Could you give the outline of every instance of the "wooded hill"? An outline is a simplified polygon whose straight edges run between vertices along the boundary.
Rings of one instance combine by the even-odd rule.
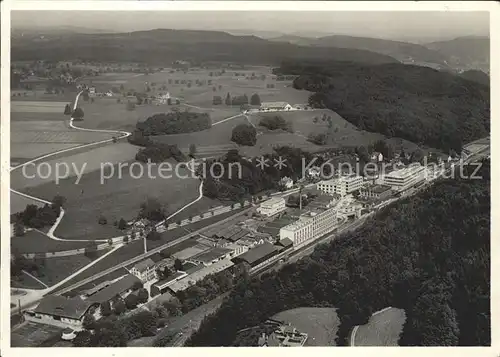
[[[318,246],[311,255],[281,269],[250,280],[245,278],[236,286],[217,312],[204,320],[199,329],[187,342],[187,346],[231,346],[238,330],[260,324],[280,311],[306,306],[336,307],[341,321],[336,345],[348,344],[347,337],[353,326],[365,324],[373,312],[389,306],[405,309],[407,318],[399,343],[405,345],[435,346],[476,345],[486,346],[490,344],[490,173],[489,161],[484,161],[480,174],[484,179],[449,179],[438,182],[425,191],[386,207],[357,230],[340,236],[330,243]],[[471,173],[475,166],[464,171]]]
[[[66,60],[75,59],[99,61],[142,62],[153,64],[163,64],[167,61],[172,61],[181,59],[194,62],[215,61],[235,62],[249,64],[269,64],[278,65],[283,59],[304,58],[320,58],[341,61],[347,61],[376,64],[397,62],[394,58],[384,55],[363,50],[353,49],[318,47],[312,48],[299,46],[287,43],[276,43],[253,36],[234,36],[224,32],[209,31],[159,29],[148,31],[140,31],[128,33],[92,34],[81,34],[69,33],[65,36],[60,35],[52,37],[48,36],[42,41],[30,39],[16,38],[12,43],[12,60]]]
[[[328,63],[324,61],[289,62],[282,63],[280,68],[275,69],[275,73],[300,75],[294,82],[294,87],[314,92],[309,101],[312,106],[329,108],[360,129],[383,134],[390,137],[398,137],[445,151],[454,150],[459,153],[463,144],[488,135],[490,130],[490,90],[488,86],[464,79],[456,75],[424,67],[399,64],[366,65],[347,63]]]

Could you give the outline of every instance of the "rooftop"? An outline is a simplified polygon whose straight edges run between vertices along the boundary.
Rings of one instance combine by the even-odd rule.
[[[261,203],[261,207],[271,206],[273,205],[280,204],[285,202],[285,199],[282,197],[273,197]]]
[[[196,282],[201,280],[208,275],[215,274],[219,272],[229,268],[235,264],[229,259],[225,259],[205,267],[187,276],[172,284],[169,288],[175,293],[185,290],[196,283]]]
[[[179,271],[171,275],[167,278],[163,280],[161,280],[153,284],[155,286],[156,286],[161,289],[173,282],[173,281],[178,280],[188,275],[186,274],[188,273]]]
[[[267,242],[257,246],[251,249],[247,252],[233,259],[240,261],[244,261],[251,265],[252,265],[262,259],[269,257],[273,255],[277,252],[279,248],[272,244]]]
[[[155,265],[155,262],[150,258],[144,259],[146,260],[141,261],[132,267],[135,269],[139,271],[139,272],[143,272],[147,270],[149,268]]]
[[[262,102],[260,107],[263,108],[282,108],[289,104],[286,102]]]
[[[397,178],[404,178],[408,176],[416,173],[421,170],[426,169],[419,163],[413,163],[408,166],[404,168],[397,170],[391,172],[386,175],[386,177]]]
[[[88,298],[87,301],[95,302],[100,303],[111,300],[113,298],[117,295],[121,294],[130,289],[131,289],[134,284],[141,281],[137,277],[131,274],[127,274],[122,278],[100,291],[93,295]]]
[[[82,292],[82,295],[90,296],[103,289],[108,286],[112,284],[112,282],[110,281],[105,281],[98,284],[93,287],[86,290]]]
[[[190,258],[192,260],[199,261],[203,263],[209,263],[213,261],[214,260],[219,259],[223,257],[231,252],[231,249],[221,248],[217,247],[209,250],[196,255]]]
[[[293,246],[293,241],[288,238],[283,238],[285,239],[281,239],[277,244],[285,248],[287,248]]]
[[[55,295],[48,295],[43,297],[39,304],[33,311],[37,313],[50,315],[57,316],[74,319],[81,319],[88,309],[92,304],[92,302],[89,302],[78,297],[67,298],[63,296]]]

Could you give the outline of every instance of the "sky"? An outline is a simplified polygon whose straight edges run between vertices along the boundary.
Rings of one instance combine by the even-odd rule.
[[[452,12],[448,11],[418,12],[358,12],[334,11],[314,12],[292,12],[250,11],[240,12],[226,11],[218,12],[196,11],[145,11],[141,12],[121,11],[43,11],[42,17],[40,11],[12,11],[12,28],[33,27],[73,26],[124,32],[161,28],[213,30],[243,30],[270,31],[284,33],[299,33],[307,35],[324,34],[339,34],[396,39],[411,38],[452,38],[460,36],[479,35],[489,35],[489,12]]]

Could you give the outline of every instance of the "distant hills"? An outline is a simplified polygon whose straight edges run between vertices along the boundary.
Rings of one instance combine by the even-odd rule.
[[[236,36],[225,32],[211,31],[157,29],[148,31],[139,31],[127,33],[103,33],[89,34],[75,33],[70,31],[44,35],[42,40],[28,36],[18,37],[13,37],[11,54],[13,60],[33,60],[37,59],[60,60],[78,59],[101,61],[144,62],[152,64],[163,64],[180,59],[193,62],[218,61],[252,64],[261,64],[276,65],[286,59],[321,59],[337,61],[377,64],[398,62],[393,58],[387,55],[368,51],[361,49],[322,47],[307,48],[295,44],[271,42],[256,36]]]
[[[468,80],[485,85],[490,86],[490,77],[485,73],[479,70],[468,70],[470,71],[465,71],[459,75],[461,76],[461,77]]]
[[[411,43],[396,41],[382,39],[336,35],[317,38],[316,39],[294,36],[285,35],[271,40],[276,41],[282,41],[296,44],[314,46],[359,49],[370,51],[390,56],[401,61],[407,61],[413,59],[417,61],[428,62],[445,65],[446,58],[438,52],[421,45]]]
[[[452,40],[435,42],[429,43],[424,46],[430,49],[439,52],[446,58],[448,63],[452,66],[460,68],[471,68],[480,69],[484,71],[489,71],[490,59],[490,40],[488,37],[470,36],[468,37],[460,37]]]
[[[342,35],[337,35],[314,38],[304,37],[292,35],[282,35],[282,36],[271,38],[270,41],[283,42],[304,46],[314,46],[344,48],[365,50],[390,56],[404,63],[408,63],[418,65],[432,67],[436,69],[467,69],[471,68],[478,69],[485,71],[489,71],[489,59],[490,53],[489,42],[489,38],[485,37],[461,37],[451,40],[428,43],[424,45],[406,42],[374,38],[348,36]]]
[[[469,78],[461,78],[461,76],[420,66],[398,64],[368,65],[310,62],[284,62],[281,67],[275,70],[275,74],[286,74],[299,75],[294,81],[294,88],[315,92],[308,100],[312,106],[331,109],[352,124],[363,130],[380,133],[389,137],[398,137],[447,152],[451,150],[460,152],[463,144],[487,136],[490,130],[490,88],[477,80],[482,75],[474,72],[466,74]]]

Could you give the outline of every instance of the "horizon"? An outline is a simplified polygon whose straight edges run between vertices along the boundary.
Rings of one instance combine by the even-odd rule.
[[[12,11],[12,30],[44,30],[62,28],[71,28],[90,31],[94,33],[117,33],[156,30],[160,29],[214,31],[226,32],[235,35],[253,35],[264,38],[278,37],[282,35],[291,35],[303,37],[319,37],[333,35],[374,38],[401,41],[417,42],[452,39],[459,37],[489,37],[489,12],[441,12],[437,11],[415,12],[402,11],[396,12],[350,12],[348,17],[345,12],[317,12],[311,11],[310,16],[295,12],[285,12],[281,13],[258,11],[207,11],[167,11],[157,12],[141,11],[127,12],[94,10],[82,12],[75,18],[73,11],[44,11],[44,16],[40,18],[38,11]]]

